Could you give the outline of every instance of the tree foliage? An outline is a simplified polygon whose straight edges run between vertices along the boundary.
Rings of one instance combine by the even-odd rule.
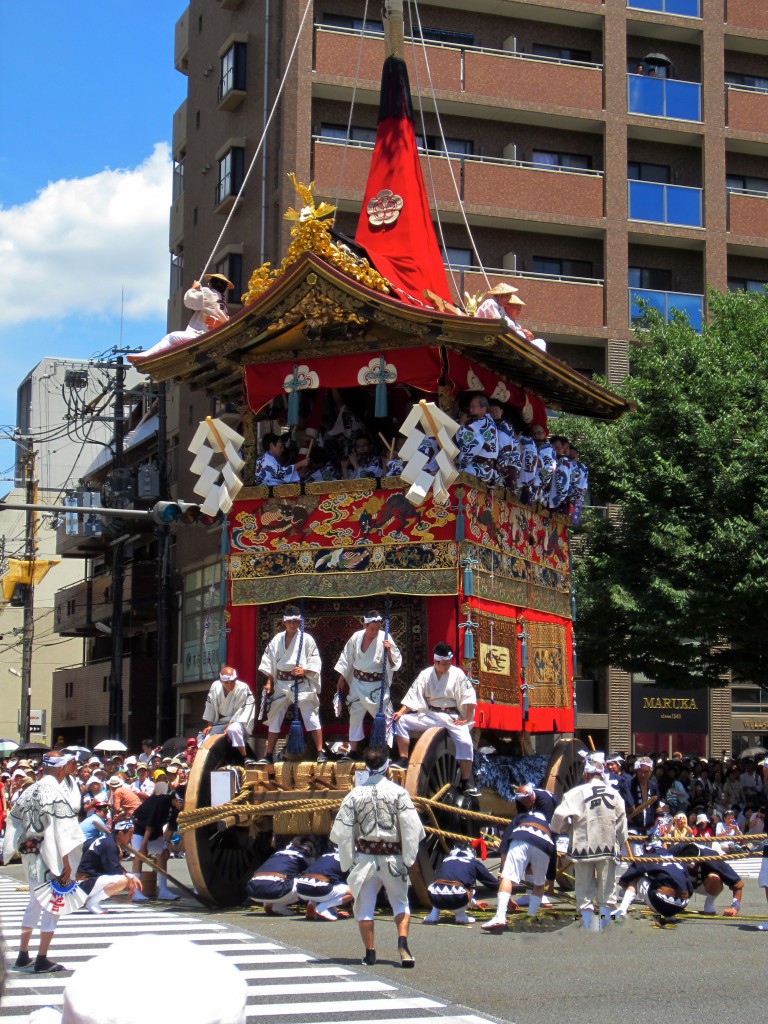
[[[573,569],[578,596],[577,634],[583,656],[592,665],[612,664],[656,680],[660,685],[721,685],[727,673],[768,686],[768,293],[710,293],[710,322],[698,336],[683,316],[667,324],[651,311],[630,352],[631,373],[618,390],[636,404],[636,410],[611,425],[568,416],[558,422],[558,430],[575,439],[590,470],[591,504],[610,507],[604,518],[591,511],[584,518],[584,540]]]

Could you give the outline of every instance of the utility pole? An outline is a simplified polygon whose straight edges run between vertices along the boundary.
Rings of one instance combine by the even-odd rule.
[[[21,699],[19,733],[22,744],[30,741],[30,719],[32,664],[34,635],[34,572],[37,549],[37,512],[33,509],[27,509],[25,520],[25,559],[29,576],[29,581],[24,592],[22,644]],[[37,496],[37,487],[35,461],[36,454],[32,446],[32,439],[27,437],[24,464],[25,485],[27,504],[35,505]]]
[[[171,559],[170,529],[169,525],[159,525],[156,532],[157,542],[157,617],[158,669],[158,692],[157,735],[159,742],[176,734],[172,672],[171,625],[170,607],[173,581]],[[167,407],[165,382],[160,382],[158,393],[158,468],[160,499],[169,498],[167,474]]]
[[[112,579],[113,609],[111,625],[111,636],[112,644],[109,692],[108,729],[110,738],[120,739],[122,733],[123,711],[123,597],[125,570],[124,561],[125,540],[120,539],[113,546],[113,572]],[[114,412],[114,449],[113,468],[116,475],[122,469],[125,432],[124,407],[124,390],[125,376],[124,359],[122,355],[117,355],[116,362]]]

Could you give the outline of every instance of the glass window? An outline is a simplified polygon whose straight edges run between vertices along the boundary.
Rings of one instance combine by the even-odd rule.
[[[577,154],[553,151],[532,150],[532,163],[540,166],[561,167],[577,169],[591,169],[592,165],[592,160],[591,156],[583,154]]]
[[[768,77],[751,75],[734,72],[725,72],[725,83],[733,85],[742,86],[763,91],[768,91]]]
[[[364,28],[368,32],[383,34],[383,23],[379,20],[371,19],[365,20],[347,15],[327,14],[323,14],[322,24],[329,27],[345,28],[359,31]]]
[[[577,62],[591,62],[592,58],[591,51],[566,47],[556,46],[545,44],[534,43],[531,48],[532,55],[546,57],[561,60],[567,60]]]
[[[232,282],[234,287],[229,293],[227,297],[227,302],[239,303],[244,290],[242,282],[243,278],[243,259],[242,254],[236,253],[231,253],[226,256],[226,258],[216,265],[216,272],[222,274]]]
[[[672,286],[672,274],[671,270],[659,268],[638,267],[630,266],[628,270],[628,283],[629,287],[669,291]]]
[[[219,101],[233,90],[246,90],[246,42],[235,42],[220,60],[220,76],[218,94]]]
[[[170,293],[173,294],[181,288],[183,284],[183,280],[184,258],[183,249],[176,252],[171,252],[171,266],[170,289]]]
[[[183,161],[178,161],[174,160],[173,165],[172,192],[172,200],[175,201],[183,194],[184,188],[184,165]]]
[[[218,672],[220,665],[220,637],[224,624],[223,620],[224,610],[221,604],[220,567],[217,563],[186,575],[184,583],[185,593],[189,595],[185,602],[183,629],[183,678],[185,682],[213,678]]]
[[[742,290],[746,291],[763,292],[768,282],[760,280],[743,278],[728,277],[728,287],[729,291],[737,291]]]
[[[444,152],[451,155],[472,155],[474,146],[473,140],[449,137],[445,137],[445,147],[443,144],[443,138],[439,135],[426,135],[426,147],[424,143],[424,136],[417,134],[416,138],[418,148],[422,151],[427,150],[440,153]]]
[[[230,196],[236,196],[242,186],[244,174],[244,149],[240,147],[233,147],[218,161],[218,178],[216,192],[216,204],[218,205]]]
[[[628,161],[627,168],[627,177],[632,180],[661,183],[665,184],[671,182],[671,166],[665,165],[634,161]]]
[[[726,177],[726,187],[727,191],[738,190],[744,190],[763,193],[768,193],[768,178],[746,175],[740,175],[728,174]]]
[[[557,258],[533,256],[532,261],[532,269],[534,273],[565,277],[574,277],[589,278],[593,277],[593,265],[592,261],[577,260],[566,258]]]
[[[473,253],[471,249],[450,247],[446,247],[443,251],[443,258],[445,263],[451,266],[458,266],[471,267],[473,264]]]

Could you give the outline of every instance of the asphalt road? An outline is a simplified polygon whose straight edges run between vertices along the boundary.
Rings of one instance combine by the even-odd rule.
[[[376,920],[376,943],[379,959],[372,975],[407,986],[416,993],[437,998],[478,1013],[516,1024],[550,1024],[554,1021],[587,1024],[606,1016],[643,1024],[670,1016],[674,1024],[728,1023],[763,1018],[765,961],[768,956],[768,933],[758,932],[748,917],[758,917],[767,910],[765,896],[754,878],[746,881],[742,917],[731,921],[687,917],[674,927],[659,928],[638,910],[624,926],[612,925],[605,934],[585,933],[575,922],[572,911],[548,917],[536,930],[526,928],[526,922],[510,917],[511,927],[502,935],[485,935],[478,924],[468,927],[453,926],[447,914],[436,928],[419,923],[424,911],[414,910],[410,944],[417,961],[415,970],[406,972],[397,965],[395,930],[389,916]],[[361,947],[355,922],[309,923],[300,918],[268,918],[259,910],[209,910],[188,900],[162,909],[171,914],[176,908],[315,955],[331,964],[358,965]],[[189,882],[185,861],[171,860],[170,869],[181,881]],[[19,865],[3,868],[4,873],[21,878]],[[695,911],[704,906],[701,896],[690,903]],[[721,910],[731,902],[724,894],[718,901]]]

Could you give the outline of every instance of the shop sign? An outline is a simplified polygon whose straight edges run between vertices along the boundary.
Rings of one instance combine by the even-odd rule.
[[[655,685],[632,685],[632,732],[665,732],[707,734],[709,729],[709,691],[705,688],[693,690],[677,690],[659,687]]]

